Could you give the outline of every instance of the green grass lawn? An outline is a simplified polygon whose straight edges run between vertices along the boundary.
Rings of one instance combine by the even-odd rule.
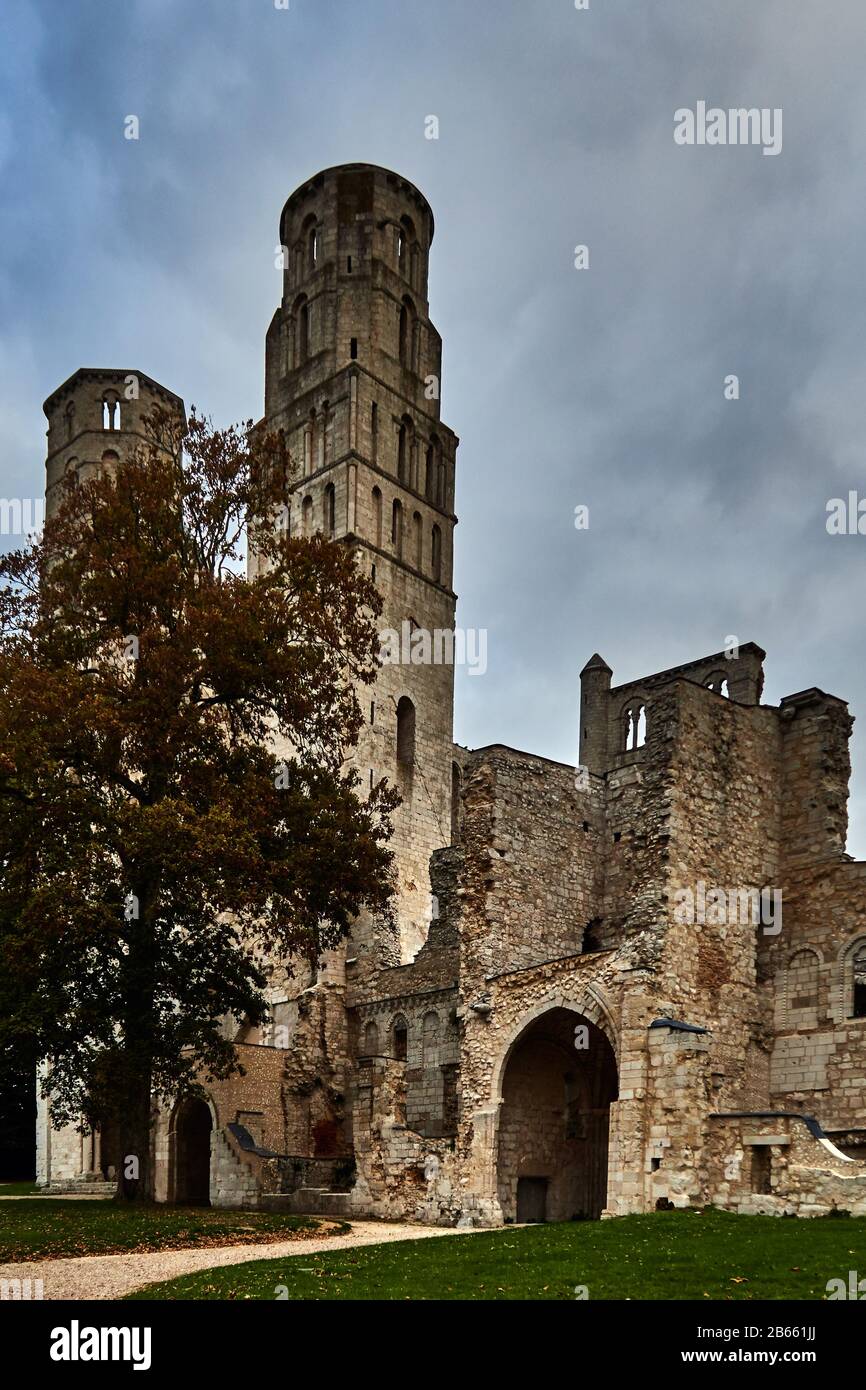
[[[802,1220],[741,1216],[709,1210],[704,1212],[670,1212],[600,1222],[547,1225],[420,1240],[213,1269],[150,1287],[129,1297],[134,1300],[274,1300],[281,1285],[294,1300],[574,1300],[578,1284],[586,1286],[589,1300],[678,1300],[823,1299],[829,1278],[847,1278],[850,1268],[866,1272],[866,1219]]]
[[[7,1196],[15,1196],[35,1194],[39,1191],[34,1181],[17,1181],[15,1182],[4,1182],[0,1183],[0,1198]]]
[[[202,1247],[305,1238],[319,1231],[322,1222],[275,1213],[161,1205],[125,1205],[111,1201],[42,1199],[0,1202],[0,1262],[38,1260],[56,1257]],[[342,1223],[333,1223],[335,1231],[342,1228]]]

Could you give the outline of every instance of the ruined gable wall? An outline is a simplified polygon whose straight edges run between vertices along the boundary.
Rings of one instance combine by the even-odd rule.
[[[687,1021],[709,1028],[712,1039],[707,1061],[710,1090],[707,1109],[736,1109],[767,1102],[768,1021],[756,988],[756,958],[762,928],[750,918],[753,900],[744,891],[779,885],[781,745],[776,711],[757,706],[743,707],[688,682],[677,682],[666,697],[673,738],[672,829],[669,895],[670,918],[665,945],[665,974],[673,1002],[686,1012]],[[704,923],[676,921],[676,890],[691,889],[696,895],[700,884],[725,891],[725,920],[713,922],[708,908]]]
[[[773,1107],[799,1109],[815,1115],[827,1130],[866,1126],[862,1079],[866,1071],[866,1018],[854,1017],[853,964],[856,951],[866,944],[866,865],[847,861],[843,854],[847,829],[847,791],[850,772],[848,743],[853,722],[843,702],[814,689],[784,700],[781,706],[784,783],[783,822],[785,837],[783,932],[763,943],[759,968],[773,1011],[775,1038],[771,1074]]]

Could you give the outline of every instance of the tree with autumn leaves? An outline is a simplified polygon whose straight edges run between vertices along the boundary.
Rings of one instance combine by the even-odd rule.
[[[0,1068],[33,1058],[44,1065],[55,1123],[115,1124],[123,1153],[138,1158],[138,1181],[118,1181],[123,1196],[152,1197],[149,1132],[153,1103],[190,1093],[239,1067],[222,1020],[261,1022],[266,1016],[267,961],[317,958],[343,939],[358,912],[391,913],[390,816],[398,797],[383,782],[361,800],[356,774],[347,766],[362,723],[355,687],[375,679],[381,600],[346,546],[321,538],[291,539],[284,524],[289,464],[282,437],[247,426],[218,431],[193,413],[188,423],[154,414],[148,440],[111,472],[81,483],[68,479],[40,539],[0,560]],[[261,562],[252,578],[242,574],[242,551],[249,517]]]

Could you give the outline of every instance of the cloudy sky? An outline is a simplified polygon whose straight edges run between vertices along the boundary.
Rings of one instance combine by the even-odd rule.
[[[444,340],[443,418],[460,435],[456,582],[460,625],[488,629],[488,673],[458,676],[456,737],[471,746],[496,741],[576,762],[579,670],[595,649],[612,665],[617,683],[721,649],[729,633],[767,648],[767,701],[815,685],[847,699],[857,719],[851,852],[866,858],[866,664],[862,658],[866,537],[827,535],[827,500],[866,492],[864,334],[866,195],[866,17],[863,0],[596,0],[582,11],[570,0],[292,0],[285,11],[264,0],[4,0],[0,14],[0,452],[4,496],[38,497],[43,487],[44,397],[80,365],[140,368],[223,422],[261,414],[264,332],[281,293],[274,258],[279,210],[293,188],[318,169],[345,161],[375,162],[403,173],[427,194],[438,222],[431,267],[431,311]],[[783,151],[767,158],[759,147],[677,146],[673,113],[697,105],[783,109]],[[140,140],[124,140],[124,118],[139,116]],[[589,270],[574,269],[575,245],[590,247]],[[589,530],[574,529],[575,506],[590,507]],[[740,377],[740,400],[724,399],[727,375]],[[440,139],[425,139],[426,116],[439,117]]]

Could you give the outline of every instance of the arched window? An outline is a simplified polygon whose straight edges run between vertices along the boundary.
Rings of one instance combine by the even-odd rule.
[[[376,1056],[379,1052],[379,1039],[378,1028],[375,1022],[371,1020],[366,1025],[364,1034],[363,1049],[364,1056]]]
[[[866,1017],[866,942],[855,951],[853,958],[853,975],[850,1016],[856,1018]]]
[[[308,495],[303,499],[302,508],[302,515],[303,535],[308,538],[313,535],[313,502],[312,497]]]
[[[65,411],[65,418],[67,442],[71,440],[73,436],[75,419],[75,403],[71,400],[67,405]]]
[[[416,511],[413,516],[414,561],[414,566],[420,571],[423,567],[423,523],[421,515]]]
[[[399,700],[397,707],[397,742],[396,749],[398,762],[409,769],[414,765],[415,753],[416,721],[415,706],[408,697],[404,696]]]
[[[372,491],[373,531],[374,542],[377,547],[381,548],[382,544],[382,493],[378,487],[374,487]]]
[[[446,481],[445,466],[440,457],[437,464],[436,504],[444,510],[446,499]]]
[[[431,540],[431,555],[432,573],[434,582],[441,583],[442,575],[442,558],[441,531],[438,525],[434,525],[432,529]]]
[[[113,393],[103,398],[103,429],[110,430],[119,430],[121,426],[121,409],[119,399]]]
[[[319,262],[320,248],[320,231],[315,214],[310,213],[304,220],[301,231],[301,241],[306,243],[307,265],[310,272],[315,271]]]
[[[439,1062],[440,1024],[438,1014],[433,1010],[424,1015],[422,1026],[422,1066],[427,1067],[437,1067]]]
[[[395,1019],[392,1026],[393,1055],[395,1060],[406,1061],[408,1054],[408,1025],[404,1016],[398,1015]]]
[[[722,674],[716,674],[705,680],[705,687],[719,694],[725,698],[730,698],[729,691],[729,686],[727,677]]]
[[[329,538],[334,538],[336,532],[335,513],[335,488],[333,483],[328,483],[325,489],[324,500],[325,528],[326,534]]]
[[[625,751],[633,751],[645,745],[647,724],[646,719],[646,709],[643,701],[634,701],[625,707],[622,715],[623,735],[623,747]]]
[[[392,514],[391,544],[398,558],[402,558],[403,524],[402,505],[398,498],[393,501]]]

